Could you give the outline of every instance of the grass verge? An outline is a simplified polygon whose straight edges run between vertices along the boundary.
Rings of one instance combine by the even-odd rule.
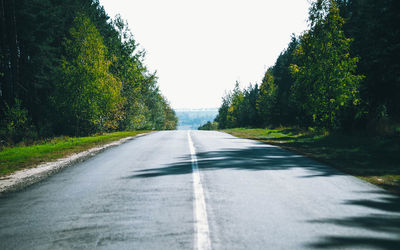
[[[237,129],[228,129],[223,131],[238,137],[243,138],[252,139],[279,146],[288,150],[296,152],[332,166],[342,171],[355,176],[386,189],[395,193],[400,194],[400,136],[388,137],[372,137],[360,134],[353,134],[349,135],[340,133],[318,133],[314,131],[305,131],[300,129],[294,128],[262,129],[247,129],[239,128]]]
[[[109,133],[99,135],[84,137],[58,137],[30,146],[20,146],[5,148],[0,151],[0,177],[8,175],[18,170],[29,168],[36,166],[39,164],[61,158],[69,155],[87,150],[91,148],[109,143],[126,137],[133,136],[144,133],[149,131],[125,131],[121,132]]]

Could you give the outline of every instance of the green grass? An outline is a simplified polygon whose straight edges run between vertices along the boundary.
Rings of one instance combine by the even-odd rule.
[[[280,146],[281,147],[310,157],[374,184],[396,193],[400,194],[400,136],[384,137],[373,137],[361,134],[350,134],[307,131],[296,128],[258,129],[240,129],[229,129],[224,131],[238,137],[258,140],[267,143]]]
[[[134,136],[149,131],[125,131],[123,132],[117,132],[85,137],[59,137],[30,146],[20,146],[5,148],[0,151],[0,176],[5,176],[19,170],[36,166],[36,165],[63,157],[75,153],[81,152],[96,146],[103,145],[110,142],[118,140],[125,137]]]

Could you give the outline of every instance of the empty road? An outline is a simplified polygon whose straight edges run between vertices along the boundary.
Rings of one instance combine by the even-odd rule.
[[[162,131],[137,138],[117,147],[112,148],[84,162],[75,165],[25,190],[0,196],[0,249],[400,249],[400,198],[370,184],[309,159],[272,146],[249,140],[241,139],[219,132],[195,131]]]

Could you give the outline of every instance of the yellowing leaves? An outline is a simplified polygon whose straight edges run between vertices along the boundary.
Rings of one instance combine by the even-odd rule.
[[[296,49],[294,55],[296,64],[290,65],[290,70],[296,81],[292,88],[292,97],[303,115],[302,119],[307,123],[314,123],[314,125],[330,128],[335,128],[339,126],[339,115],[346,105],[358,103],[357,98],[358,90],[361,77],[354,74],[357,66],[357,59],[350,57],[350,40],[344,36],[343,27],[344,20],[340,17],[338,9],[335,2],[327,0],[325,1],[320,1],[321,6],[317,6],[314,2],[310,15],[313,18],[311,28],[300,37],[300,44]]]
[[[56,98],[59,103],[65,103],[65,109],[71,120],[76,120],[72,124],[76,130],[91,130],[93,126],[98,130],[103,131],[109,129],[116,128],[118,123],[122,116],[122,105],[125,101],[121,95],[121,90],[122,86],[121,82],[110,73],[109,69],[111,62],[106,59],[106,47],[103,43],[103,39],[98,31],[87,16],[80,14],[74,20],[73,26],[70,30],[70,39],[66,40],[65,47],[68,57],[63,58],[61,71],[64,81],[59,83],[59,91]]]
[[[296,75],[295,74],[299,73],[300,69],[298,65],[294,64],[292,64],[289,68],[292,73],[292,74]]]

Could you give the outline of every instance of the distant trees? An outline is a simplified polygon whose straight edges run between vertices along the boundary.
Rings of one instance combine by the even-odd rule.
[[[238,127],[253,127],[260,126],[260,122],[262,122],[260,113],[262,112],[260,108],[265,106],[260,106],[260,100],[262,103],[262,96],[258,85],[251,85],[246,89],[241,90],[238,82],[237,81],[235,87],[232,92],[228,92],[223,98],[223,102],[220,108],[219,108],[217,117],[215,119],[213,124],[202,126],[201,128],[205,130],[208,128],[212,128],[217,124],[219,129]]]
[[[198,130],[217,130],[218,128],[218,123],[214,121],[212,122],[209,121],[203,125],[199,127],[198,126]]]
[[[271,68],[266,71],[266,72],[262,81],[259,92],[259,96],[256,101],[257,104],[255,113],[259,115],[260,119],[256,119],[261,121],[261,124],[271,124],[277,119],[276,115],[276,109],[278,90],[277,86],[275,83],[273,73],[272,74],[273,69]]]
[[[218,113],[218,109],[210,109],[206,108],[208,109],[180,109],[176,110],[176,114],[179,120],[179,124],[178,126],[182,129],[198,129],[199,126],[203,125],[209,121],[213,121]]]
[[[228,111],[231,105],[231,95],[228,91],[222,98],[222,104],[219,108],[217,117],[215,119],[216,122],[218,122],[218,127],[223,129],[232,127],[232,125],[228,118]]]
[[[399,17],[400,5],[398,1],[346,0],[315,0],[311,5],[309,16],[309,29],[297,38],[293,36],[288,46],[277,59],[275,65],[267,70],[259,88],[255,85],[241,91],[236,83],[234,92],[229,92],[224,98],[217,119],[220,129],[234,127],[257,127],[287,125],[293,125],[305,127],[311,126],[331,130],[360,128],[378,130],[383,121],[389,126],[400,122],[400,76],[400,63],[394,58],[400,54],[399,27]],[[256,106],[249,106],[250,99],[249,92],[257,93]],[[247,115],[256,113],[257,118],[249,119]]]
[[[33,0],[9,1],[0,0],[0,139],[11,143],[23,139],[43,137],[62,134],[71,135],[83,135],[106,131],[133,129],[174,129],[178,123],[174,112],[157,87],[157,78],[155,73],[150,73],[142,63],[145,52],[137,50],[137,45],[126,23],[118,16],[111,21],[97,0],[77,0],[55,1]]]

